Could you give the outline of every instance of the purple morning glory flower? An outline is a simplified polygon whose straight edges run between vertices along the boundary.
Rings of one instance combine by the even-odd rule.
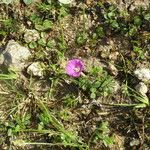
[[[79,77],[84,69],[84,65],[82,60],[78,59],[71,59],[73,60],[69,60],[66,66],[66,73],[70,76],[75,77]]]

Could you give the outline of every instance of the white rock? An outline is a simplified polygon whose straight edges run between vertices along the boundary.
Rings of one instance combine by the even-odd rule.
[[[140,68],[142,69],[138,69],[134,71],[135,76],[140,80],[145,81],[146,81],[150,80],[150,69],[146,68]]]
[[[60,3],[65,4],[69,4],[73,2],[73,0],[59,0]]]
[[[4,66],[5,64],[8,68],[18,71],[20,71],[25,68],[26,63],[25,62],[31,55],[30,51],[25,47],[22,46],[13,40],[10,40],[7,45],[5,50],[4,57]]]
[[[135,89],[141,94],[145,96],[145,95],[148,91],[148,87],[142,82],[141,82],[137,85],[136,85]]]
[[[35,62],[33,63],[27,68],[27,72],[28,74],[40,77],[43,77],[43,71],[42,64],[39,62]]]
[[[38,41],[36,40],[40,39],[40,36],[37,30],[31,30],[27,29],[25,30],[24,39],[26,43],[29,43],[33,41]]]

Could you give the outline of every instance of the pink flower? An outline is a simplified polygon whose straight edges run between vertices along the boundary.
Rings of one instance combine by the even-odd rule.
[[[84,69],[84,65],[82,60],[78,59],[71,59],[73,60],[69,60],[66,66],[66,73],[70,76],[75,77],[79,77]]]

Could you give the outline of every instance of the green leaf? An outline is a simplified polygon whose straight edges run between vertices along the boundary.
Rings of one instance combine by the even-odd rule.
[[[23,0],[23,2],[27,5],[31,4],[32,2],[32,0]]]
[[[96,88],[92,88],[94,87],[90,88],[90,90],[92,93],[96,92]]]
[[[103,140],[104,144],[106,147],[113,144],[114,140],[113,142],[113,137],[110,137],[107,135],[103,137]]]
[[[50,20],[46,19],[45,21],[44,19],[43,26],[45,30],[47,29],[51,29],[53,24],[52,23]]]
[[[147,97],[143,96],[139,96],[138,98],[137,96],[137,100],[142,102],[147,105],[149,105],[149,99]]]
[[[90,96],[90,98],[95,99],[96,97],[96,95],[93,91]]]
[[[105,34],[103,28],[99,26],[96,28],[96,32],[98,36],[102,38],[102,36],[103,38]]]
[[[46,19],[46,21],[45,19],[42,25],[41,22],[36,23],[38,24],[35,23],[35,28],[40,31],[44,31],[45,30],[51,29],[53,24],[50,20]]]
[[[145,13],[144,18],[145,20],[150,21],[150,13],[146,14]]]
[[[110,22],[112,27],[115,28],[119,28],[119,25],[117,21],[115,20],[111,20]]]
[[[38,40],[38,44],[42,46],[46,46],[46,40],[43,38],[42,38]]]
[[[33,49],[37,47],[37,43],[33,41],[34,42],[29,43],[29,48]]]
[[[137,32],[137,27],[135,26],[131,26],[129,30],[129,34],[130,36],[134,36]]]
[[[11,72],[8,74],[0,74],[0,80],[6,80],[17,79],[17,77],[16,73]]]
[[[147,106],[146,104],[142,103],[141,104],[137,104],[134,108],[143,108]]]
[[[7,32],[3,31],[0,31],[0,35],[5,36],[7,35]]]
[[[142,24],[142,21],[140,17],[139,16],[135,16],[134,19],[134,25],[139,26]]]
[[[11,0],[0,0],[0,4],[3,3],[8,5],[9,4],[13,1]]]
[[[50,40],[47,42],[47,46],[50,48],[52,48],[56,46],[56,44],[54,40]]]
[[[115,16],[115,13],[114,12],[109,12],[107,15],[109,19],[110,17],[110,19]]]
[[[77,39],[76,40],[77,44],[83,45],[82,44],[86,43],[88,36],[88,34],[84,32],[81,32],[83,33],[79,33],[77,36]]]

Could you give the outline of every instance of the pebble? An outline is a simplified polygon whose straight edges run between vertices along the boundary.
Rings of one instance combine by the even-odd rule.
[[[145,95],[148,91],[148,87],[144,84],[146,83],[141,82],[137,85],[136,85],[135,89],[141,94],[145,96]]]
[[[38,76],[39,77],[43,77],[43,71],[42,64],[39,62],[33,62],[27,69],[27,73],[31,75]]]
[[[134,71],[135,76],[140,80],[143,81],[149,81],[150,79],[150,69],[146,68],[140,68],[142,69],[138,69]]]

